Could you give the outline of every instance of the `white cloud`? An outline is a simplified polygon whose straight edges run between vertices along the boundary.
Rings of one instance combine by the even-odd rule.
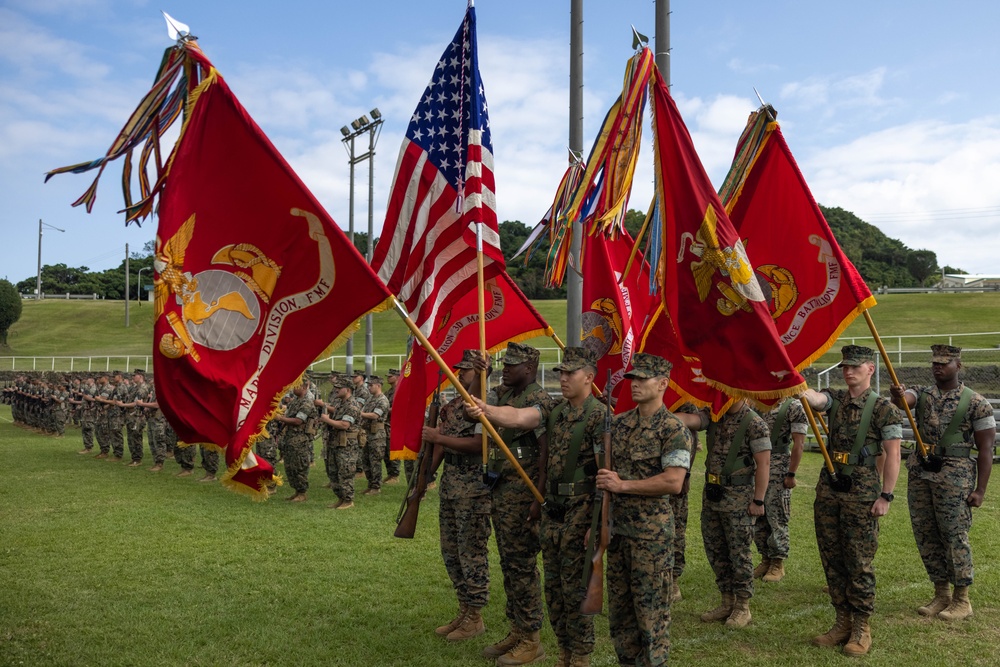
[[[1000,179],[1000,115],[953,124],[930,121],[915,122],[868,134],[842,145],[817,152],[801,162],[804,173],[820,203],[844,208],[875,224],[888,235],[899,239],[912,248],[927,248],[937,252],[939,263],[959,267],[971,272],[997,272],[995,249],[1000,214],[984,212],[973,217],[970,209],[1000,207],[1000,194],[994,186]]]

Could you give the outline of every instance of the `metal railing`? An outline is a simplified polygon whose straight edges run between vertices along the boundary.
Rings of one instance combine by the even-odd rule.
[[[146,370],[151,369],[151,355],[102,355],[100,356],[10,356],[0,357],[0,370],[25,371],[96,372],[118,370],[128,373],[138,366]]]

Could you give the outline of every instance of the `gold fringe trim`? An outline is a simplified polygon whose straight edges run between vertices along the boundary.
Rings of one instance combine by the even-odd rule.
[[[706,382],[712,387],[719,390],[732,397],[739,398],[745,398],[756,401],[766,401],[772,399],[778,399],[798,395],[805,391],[809,386],[804,382],[789,388],[763,391],[753,391],[731,387],[723,383],[707,378]]]
[[[206,443],[196,443],[200,446],[210,451],[216,452],[221,455],[225,455],[226,448],[218,445],[214,443]]]

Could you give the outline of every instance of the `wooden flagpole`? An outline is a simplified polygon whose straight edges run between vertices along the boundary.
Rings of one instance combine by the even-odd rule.
[[[863,313],[863,314],[879,350],[884,363],[890,375],[892,381],[894,385],[900,385],[892,365],[886,350],[880,338],[873,321],[867,309]],[[904,397],[902,405],[908,419],[913,432],[915,441],[920,451],[920,458],[927,460],[929,452],[924,442],[923,442],[913,415]]]
[[[484,360],[488,359],[486,345],[485,302],[484,261],[483,255],[482,222],[476,222],[477,262],[477,281],[480,351]],[[484,480],[486,479],[488,467],[488,436],[484,429],[482,434],[482,460]],[[486,370],[481,370],[480,375],[480,397],[485,403],[487,398],[487,382],[488,375]]]
[[[397,311],[406,324],[410,331],[436,363],[465,401],[470,405],[474,405],[473,398],[461,384],[450,367],[445,362],[438,352],[409,316],[396,298],[392,298]],[[540,504],[545,505],[544,498],[490,422],[484,415],[480,415],[479,420],[484,429],[502,451],[517,473],[525,483],[535,498]]]

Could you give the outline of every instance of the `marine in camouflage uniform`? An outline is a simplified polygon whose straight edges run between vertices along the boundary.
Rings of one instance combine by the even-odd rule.
[[[334,389],[337,393],[337,403],[327,404],[326,413],[320,416],[328,431],[327,471],[331,481],[333,490],[339,501],[330,507],[337,509],[348,509],[352,508],[355,493],[354,480],[358,447],[357,442],[361,418],[359,406],[352,396],[353,383],[347,376],[339,376],[333,380]]]
[[[779,402],[769,411],[760,413],[770,432],[771,446],[769,483],[765,497],[764,516],[755,522],[754,541],[763,560],[754,571],[754,577],[770,583],[779,582],[785,575],[784,562],[788,557],[790,549],[789,524],[790,516],[791,490],[796,484],[795,477],[803,452],[805,437],[808,431],[808,421],[800,401],[794,397]]]
[[[363,408],[365,403],[371,395],[366,385],[364,373],[360,370],[356,370],[351,377],[353,382],[352,389],[352,398],[357,404],[359,410]],[[367,439],[367,432],[363,430],[358,430],[358,439],[353,443],[356,471],[356,478],[361,478],[364,474],[364,449]]]
[[[120,373],[116,372],[112,383],[112,389],[106,417],[108,439],[113,455],[110,460],[119,461],[123,458],[125,445],[123,433],[124,423],[124,414],[122,405],[128,401],[129,387],[127,381],[123,380]]]
[[[477,405],[496,427],[531,429],[546,426],[545,487],[546,512],[541,516],[540,541],[543,555],[544,589],[549,618],[560,649],[559,664],[580,667],[587,666],[594,646],[594,619],[579,612],[586,591],[585,571],[585,537],[599,505],[595,504],[596,452],[600,446],[603,429],[603,405],[590,394],[597,362],[594,352],[581,347],[567,347],[563,353],[563,361],[554,367],[560,374],[563,398],[552,405],[518,409],[507,406]],[[474,409],[471,416],[477,416],[480,412]]]
[[[813,639],[813,644],[832,647],[844,644],[845,655],[858,656],[867,654],[871,644],[870,617],[874,611],[876,584],[873,563],[878,544],[879,518],[888,512],[898,474],[902,416],[889,400],[876,394],[870,385],[875,366],[875,351],[866,347],[849,345],[842,348],[842,367],[848,390],[806,390],[803,396],[815,410],[829,413],[830,431],[828,449],[839,478],[850,479],[850,489],[836,490],[825,467],[816,488],[814,519],[818,545],[832,603],[837,613],[835,624],[828,632]],[[884,480],[880,480],[875,461],[884,450],[885,455],[883,472]]]
[[[603,451],[599,455],[603,462],[596,479],[597,489],[611,494],[611,533],[607,562],[607,578],[609,626],[619,664],[649,667],[667,664],[670,644],[673,518],[669,496],[680,491],[691,463],[693,439],[687,426],[663,405],[663,396],[668,384],[671,363],[661,357],[640,353],[632,357],[633,368],[624,375],[632,381],[631,388],[638,407],[615,417],[611,434],[611,467],[607,467]]]
[[[893,401],[902,407],[903,397],[915,413],[921,438],[935,461],[940,461],[940,471],[933,465],[923,465],[916,447],[906,462],[908,473],[907,497],[912,529],[921,558],[935,590],[934,600],[916,610],[922,615],[950,621],[961,620],[974,614],[967,591],[973,582],[973,563],[969,535],[972,519],[972,508],[981,507],[990,476],[996,432],[996,425],[992,404],[959,381],[962,348],[945,345],[933,345],[931,358],[935,385],[906,388],[899,386],[893,387]],[[973,458],[973,448],[978,449],[978,456]]]
[[[498,658],[498,665],[521,665],[541,660],[546,656],[538,635],[543,621],[543,608],[539,567],[537,562],[540,551],[539,532],[540,508],[533,495],[498,446],[491,439],[489,471],[497,479],[491,490],[491,518],[499,555],[506,601],[505,612],[510,625],[508,634],[498,642],[483,649],[484,658]],[[490,392],[487,402],[491,405],[510,406],[517,408],[537,406],[548,411],[555,400],[536,382],[539,351],[529,346],[513,342],[508,345],[503,361],[503,383]],[[542,486],[539,468],[540,443],[545,437],[545,427],[533,429],[501,429],[499,434],[522,468],[538,487]],[[476,425],[476,432],[480,433],[481,425]]]
[[[66,422],[69,414],[69,402],[70,394],[65,384],[57,384],[52,386],[51,401],[51,432],[57,437],[63,437],[64,435]]]
[[[167,423],[166,419],[159,407],[156,397],[155,387],[150,384],[148,396],[144,398],[136,397],[136,410],[144,410],[148,433],[149,447],[154,464],[150,471],[157,472],[163,469],[163,465],[166,458],[168,448],[166,431]]]
[[[219,451],[214,448],[203,445],[199,445],[202,467],[206,472],[204,476],[198,481],[207,483],[216,481],[220,462],[220,456]]]
[[[299,383],[293,389],[293,396],[284,413],[276,415],[275,419],[284,424],[282,447],[286,476],[295,493],[287,499],[293,502],[306,501],[309,483],[310,452],[313,447],[313,436],[309,431],[309,421],[318,415],[317,409],[305,383]]]
[[[701,528],[707,559],[715,574],[716,584],[723,598],[720,606],[703,614],[700,619],[705,622],[724,621],[728,627],[745,627],[752,619],[748,603],[754,592],[752,552],[754,523],[764,513],[764,500],[769,478],[771,439],[766,423],[748,407],[745,400],[736,400],[719,420],[708,426],[706,442],[706,484],[702,495]]]
[[[380,493],[382,482],[382,466],[387,444],[386,439],[386,421],[390,408],[388,398],[381,392],[382,380],[377,376],[371,376],[369,380],[370,394],[360,411],[361,421],[360,428],[366,432],[367,438],[363,450],[363,466],[368,485],[364,495],[374,495]]]
[[[143,434],[146,424],[146,417],[143,409],[138,403],[147,401],[150,389],[144,378],[144,372],[136,368],[124,411],[128,445],[131,457],[131,462],[130,466],[135,467],[140,466],[143,458]]]
[[[97,387],[93,378],[89,377],[81,386],[79,395],[80,407],[79,411],[83,449],[78,453],[83,454],[90,453],[94,448],[95,422],[97,408],[94,403],[93,399],[97,392]]]
[[[384,392],[389,404],[389,411],[384,418],[384,422],[386,430],[385,435],[386,444],[384,458],[386,469],[386,475],[385,484],[397,484],[401,471],[401,460],[392,460],[389,445],[391,441],[391,409],[395,394],[396,387],[400,374],[398,369],[389,369],[386,378],[388,389]]]
[[[435,629],[435,633],[451,641],[466,640],[485,633],[481,611],[489,601],[488,539],[491,533],[489,489],[482,480],[481,438],[476,436],[474,423],[466,419],[463,398],[459,396],[440,408],[437,427],[423,426],[422,440],[444,448],[444,463],[440,486],[439,524],[441,553],[446,570],[454,588],[459,606],[459,614],[448,623]],[[476,378],[477,350],[464,350],[462,359],[453,367],[458,371],[458,378],[467,390]]]

